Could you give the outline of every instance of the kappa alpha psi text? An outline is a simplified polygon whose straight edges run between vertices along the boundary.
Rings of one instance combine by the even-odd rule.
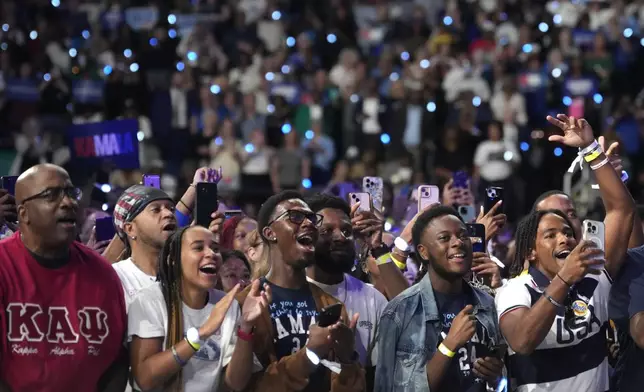
[[[43,355],[39,350],[43,349],[42,345],[37,343],[45,342],[55,345],[55,347],[48,346],[49,354],[58,356],[82,354],[75,350],[86,349],[88,355],[96,356],[100,355],[100,346],[109,334],[107,319],[107,313],[98,307],[83,307],[74,314],[64,306],[52,306],[44,309],[40,305],[31,303],[9,303],[6,309],[8,321],[7,339],[10,343],[12,353],[19,355]],[[87,344],[78,344],[81,335]],[[71,322],[73,316],[77,317],[78,323]]]

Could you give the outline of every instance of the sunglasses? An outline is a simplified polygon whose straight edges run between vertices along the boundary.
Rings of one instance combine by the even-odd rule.
[[[314,226],[318,227],[322,224],[323,216],[319,214],[312,212],[297,210],[287,210],[273,220],[269,222],[267,226],[268,226],[284,217],[285,217],[292,223],[297,225],[301,225],[307,219],[312,222]]]
[[[74,201],[79,201],[82,196],[82,190],[79,188],[71,186],[67,187],[56,187],[48,188],[41,192],[26,198],[21,203],[37,199],[42,199],[48,202],[56,202],[61,200],[64,194]]]

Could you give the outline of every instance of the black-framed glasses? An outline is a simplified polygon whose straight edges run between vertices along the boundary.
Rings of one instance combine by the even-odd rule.
[[[322,224],[323,216],[319,214],[313,212],[297,210],[287,210],[268,223],[267,227],[268,226],[284,217],[285,217],[292,223],[297,225],[301,225],[306,219],[310,220],[314,226],[318,227]]]
[[[55,202],[61,200],[64,194],[73,200],[78,201],[82,198],[82,190],[79,188],[71,186],[67,187],[54,187],[48,188],[41,192],[26,198],[21,202],[24,203],[31,200],[42,199],[48,202]]]

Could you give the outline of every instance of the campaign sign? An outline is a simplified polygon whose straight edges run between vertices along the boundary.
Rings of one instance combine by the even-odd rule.
[[[129,119],[72,125],[68,132],[69,144],[75,163],[90,166],[100,166],[108,162],[120,169],[139,169],[139,155],[137,134],[138,130],[138,121],[134,119]]]

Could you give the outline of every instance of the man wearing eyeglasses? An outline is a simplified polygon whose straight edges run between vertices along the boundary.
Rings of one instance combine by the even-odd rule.
[[[0,330],[2,337],[0,344],[0,379],[11,391],[123,391],[127,378],[127,361],[123,359],[123,344],[127,322],[123,291],[118,277],[111,266],[98,254],[76,241],[78,203],[82,193],[79,188],[74,187],[66,171],[56,165],[44,164],[31,167],[19,177],[16,186],[16,200],[19,225],[19,232],[0,242]]]
[[[322,216],[311,211],[298,192],[285,191],[269,197],[261,207],[258,216],[258,231],[269,250],[270,271],[262,281],[270,285],[272,292],[272,301],[262,318],[266,321],[259,324],[252,335],[253,348],[265,371],[254,374],[249,386],[251,391],[304,391],[309,392],[348,391],[363,391],[365,387],[365,377],[355,352],[355,331],[347,325],[349,321],[346,311],[342,305],[340,320],[332,320],[329,326],[323,327],[316,325],[322,308],[340,302],[316,286],[307,282],[305,269],[315,262],[315,246],[318,236],[318,227],[322,222]],[[242,307],[248,288],[237,297]],[[350,325],[354,328],[358,317],[353,318]]]

